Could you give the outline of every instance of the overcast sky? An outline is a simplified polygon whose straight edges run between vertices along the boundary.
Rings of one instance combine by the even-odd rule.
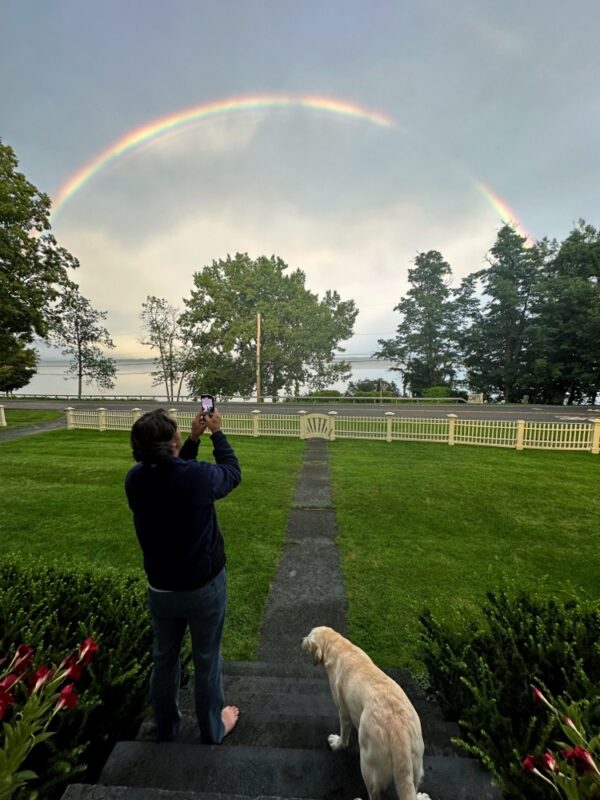
[[[141,303],[148,294],[159,295],[180,308],[192,289],[194,272],[229,253],[274,254],[307,274],[307,287],[320,295],[329,288],[355,300],[360,311],[347,354],[372,354],[378,337],[394,335],[398,315],[392,310],[407,288],[407,272],[417,252],[438,249],[452,266],[455,281],[480,267],[501,223],[500,205],[511,209],[521,231],[535,238],[565,236],[579,217],[599,225],[600,57],[600,0],[314,0],[104,0],[95,3],[76,0],[0,0],[0,137],[15,150],[24,174],[54,198],[74,175],[129,132],[189,108],[253,96],[322,97],[323,108],[296,106],[233,110],[172,131],[122,155],[94,173],[61,207],[52,222],[57,239],[82,262],[77,281],[94,306],[109,311],[107,326],[118,346],[115,356],[151,355],[139,345]],[[364,110],[354,116],[331,111],[334,100]],[[502,202],[495,205],[478,187],[481,183]],[[369,112],[386,116],[394,124],[381,126]]]

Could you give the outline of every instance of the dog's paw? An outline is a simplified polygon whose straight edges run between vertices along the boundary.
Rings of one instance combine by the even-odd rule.
[[[338,750],[343,749],[342,741],[340,736],[335,734],[328,735],[328,742],[331,749],[335,751]]]
[[[417,800],[431,800],[430,796],[426,793],[422,793],[420,792],[418,793],[417,794]]]

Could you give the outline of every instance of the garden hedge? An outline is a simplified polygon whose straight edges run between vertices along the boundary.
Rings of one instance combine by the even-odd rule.
[[[151,657],[152,636],[146,601],[146,582],[137,576],[124,576],[113,570],[98,572],[48,566],[41,562],[21,564],[14,560],[5,560],[0,563],[0,659],[10,658],[18,645],[23,643],[33,646],[35,653],[35,665],[58,663],[89,635],[98,643],[100,649],[78,687],[81,692],[79,705],[58,715],[51,723],[57,734],[46,742],[36,746],[23,766],[38,773],[39,779],[28,787],[28,797],[56,798],[60,796],[67,783],[79,780],[93,782],[116,741],[133,738],[145,713]]]

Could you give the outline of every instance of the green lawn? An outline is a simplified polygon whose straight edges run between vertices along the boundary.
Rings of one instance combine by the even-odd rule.
[[[6,427],[0,427],[0,440],[3,432],[8,429],[26,426],[50,421],[63,416],[63,412],[56,411],[29,410],[5,408]]]
[[[60,430],[12,442],[0,443],[0,545],[4,553],[19,553],[22,558],[43,556],[50,562],[97,567],[110,566],[142,575],[141,558],[123,488],[124,475],[132,463],[127,433]],[[242,484],[229,496],[218,503],[219,518],[226,542],[229,572],[229,607],[223,654],[230,659],[255,658],[262,611],[281,549],[288,515],[302,459],[304,443],[295,439],[259,439],[231,437],[242,466]],[[209,460],[213,455],[208,438],[201,447],[201,454]]]
[[[479,607],[488,589],[503,587],[511,590],[523,587],[544,595],[600,597],[598,534],[600,514],[600,458],[587,453],[517,452],[490,448],[434,444],[337,441],[330,446],[330,463],[349,607],[351,636],[379,663],[386,665],[407,664],[419,672],[418,616],[424,607],[430,607],[438,618],[457,624],[457,614]]]
[[[353,639],[383,665],[408,665],[419,672],[418,614],[427,606],[440,618],[460,625],[459,614],[478,609],[489,588],[527,588],[543,595],[599,598],[598,520],[600,516],[600,458],[587,453],[554,453],[406,442],[337,441],[330,444],[330,462]],[[3,552],[16,552],[23,558],[42,556],[49,561],[133,571],[142,576],[141,559],[123,489],[123,476],[132,463],[126,433],[61,430],[0,444],[0,546]],[[265,599],[275,571],[305,444],[297,439],[231,437],[243,467],[243,484],[217,506],[228,552],[230,600],[224,650],[228,659],[254,658]],[[205,458],[212,454],[208,440],[203,445]]]

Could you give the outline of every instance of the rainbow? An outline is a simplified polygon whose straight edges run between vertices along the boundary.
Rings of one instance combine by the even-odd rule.
[[[267,96],[251,96],[221,100],[192,107],[152,121],[127,133],[106,148],[70,177],[59,189],[53,199],[53,214],[55,218],[68,201],[100,171],[115,160],[153,140],[166,136],[178,129],[191,127],[211,118],[247,111],[268,110],[279,108],[302,108],[325,112],[365,121],[386,128],[397,127],[393,120],[385,114],[365,108],[353,103],[332,98],[316,96],[305,96],[295,97],[289,96],[269,95]]]
[[[401,129],[399,125],[390,116],[354,103],[329,97],[317,96],[260,95],[229,98],[199,105],[156,119],[123,135],[74,173],[59,189],[53,198],[52,216],[54,220],[69,201],[104,168],[126,155],[142,149],[145,145],[166,137],[177,131],[200,124],[209,119],[247,111],[265,111],[281,108],[301,108],[324,112],[367,122],[385,128]],[[528,245],[532,245],[534,241],[519,220],[515,212],[484,183],[471,178],[477,190],[499,215],[501,219],[514,225],[526,237]]]
[[[536,242],[519,220],[517,215],[504,200],[492,191],[489,186],[479,181],[475,181],[475,186],[488,202],[495,210],[503,221],[509,223],[517,230],[520,235],[525,237],[527,246],[533,246]]]

